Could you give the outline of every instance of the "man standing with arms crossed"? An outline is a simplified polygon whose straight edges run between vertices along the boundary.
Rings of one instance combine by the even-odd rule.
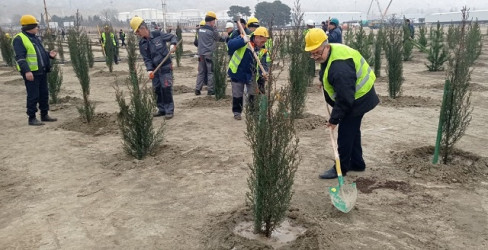
[[[217,18],[215,13],[211,11],[206,13],[205,20],[206,24],[200,27],[198,31],[198,51],[199,59],[197,81],[196,79],[195,95],[200,95],[203,86],[206,78],[208,82],[207,91],[207,95],[214,95],[214,83],[213,68],[212,55],[216,48],[216,42],[223,42],[226,40],[218,34],[215,28]]]

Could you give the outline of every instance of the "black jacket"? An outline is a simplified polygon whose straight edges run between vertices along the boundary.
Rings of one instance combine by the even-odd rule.
[[[32,71],[33,75],[42,75],[50,72],[51,67],[50,65],[49,52],[44,48],[40,39],[33,34],[27,32],[23,32],[30,40],[34,46],[37,56],[38,65],[39,69],[36,71]],[[15,53],[15,58],[21,70],[21,75],[24,76],[26,75],[24,74],[31,71],[26,60],[27,51],[24,45],[20,36],[16,36],[13,41],[13,45]]]
[[[160,31],[151,31],[149,39],[143,38],[139,41],[140,52],[144,60],[145,65],[147,71],[152,71],[159,65],[169,52],[168,48],[166,43],[169,42],[174,45],[176,45],[178,41],[176,36],[172,34],[168,33],[163,33]],[[158,71],[162,73],[166,73],[171,71],[171,58],[169,58],[161,67]]]
[[[363,115],[374,108],[379,103],[379,99],[373,86],[370,91],[359,99],[355,100],[355,93],[357,77],[354,62],[351,58],[347,60],[337,60],[331,63],[327,77],[328,81],[333,87],[336,94],[335,102],[330,98],[324,89],[324,95],[327,103],[331,105],[333,108],[329,122],[332,124],[339,124],[342,119],[347,116],[356,116]],[[325,68],[328,62],[328,58],[327,61],[321,64],[321,69],[319,73],[320,80],[322,83]]]

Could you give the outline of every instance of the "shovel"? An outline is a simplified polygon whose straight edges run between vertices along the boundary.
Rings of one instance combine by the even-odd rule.
[[[329,187],[329,192],[333,205],[339,210],[347,214],[354,206],[356,202],[357,196],[357,192],[356,183],[346,184],[344,183],[344,179],[342,175],[340,160],[334,135],[333,130],[330,126],[330,137],[332,146],[334,151],[335,161],[335,167],[337,172],[339,185],[334,187]],[[327,104],[327,108],[330,117],[330,114],[329,108]]]

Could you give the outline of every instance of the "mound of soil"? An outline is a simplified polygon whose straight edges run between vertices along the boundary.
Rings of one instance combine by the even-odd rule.
[[[357,188],[360,192],[365,193],[371,193],[376,189],[389,189],[401,192],[405,194],[411,191],[411,185],[403,181],[389,180],[384,180],[380,181],[375,178],[361,177],[360,177],[355,180]]]
[[[24,80],[22,78],[18,78],[20,79],[16,79],[7,81],[4,82],[5,85],[25,85]]]
[[[206,230],[207,237],[204,243],[206,249],[274,249],[275,242],[268,240],[268,244],[266,243],[266,239],[253,239],[241,236],[235,232],[238,225],[248,222],[252,222],[252,211],[248,208],[243,208],[228,212],[219,214],[211,219]],[[319,235],[314,224],[306,221],[296,209],[291,208],[288,212],[288,218],[287,220],[291,226],[296,226],[305,228],[307,231],[300,235],[293,241],[289,242],[285,245],[278,248],[280,249],[319,249],[318,239]],[[259,238],[257,236],[252,238]]]
[[[229,96],[225,96],[224,98],[217,101],[214,96],[204,96],[202,97],[197,97],[183,103],[183,105],[188,107],[191,108],[206,108],[225,107],[229,107],[229,109],[232,105],[232,98]]]
[[[488,178],[488,158],[481,157],[472,153],[456,149],[453,152],[449,162],[446,164],[433,164],[431,163],[434,152],[434,146],[423,146],[425,147],[415,148],[411,150],[402,152],[392,152],[392,161],[396,167],[403,169],[416,178],[421,178],[433,181],[440,181],[448,183],[463,183],[476,182]],[[439,160],[439,162],[442,162],[441,156]]]
[[[81,98],[77,97],[69,96],[69,95],[58,99],[58,103],[63,104],[67,103],[76,105],[83,104],[83,100]]]
[[[469,86],[469,89],[472,91],[481,92],[488,91],[488,87],[482,85],[478,83],[472,82],[471,82]],[[427,88],[432,88],[442,90],[444,89],[444,85],[443,83],[441,84],[437,84],[429,86],[424,86]]]
[[[75,118],[60,125],[60,128],[71,131],[81,132],[90,135],[97,136],[107,134],[119,134],[119,129],[117,123],[117,113],[111,113],[113,114],[105,113],[98,113],[94,115],[93,119],[89,124],[80,117]]]
[[[380,105],[384,106],[397,107],[395,108],[402,107],[438,107],[441,105],[441,101],[433,99],[429,97],[413,96],[400,96],[395,99],[393,99],[387,96],[382,96],[378,95],[378,96],[380,100]]]
[[[173,95],[175,95],[187,93],[193,93],[194,91],[194,89],[186,86],[184,85],[176,85],[178,86],[173,86]]]
[[[0,73],[0,76],[4,76],[17,75],[19,74],[18,71],[14,70],[11,70],[11,68],[6,69],[5,72],[4,70],[3,68],[2,71],[4,71],[4,72]]]
[[[92,74],[93,77],[124,77],[129,75],[129,72],[127,71],[114,71],[112,72],[101,70],[98,71]]]
[[[318,115],[307,113],[305,113],[303,117],[295,120],[295,129],[298,131],[308,130],[312,130],[322,126],[325,127],[326,122],[326,118]]]

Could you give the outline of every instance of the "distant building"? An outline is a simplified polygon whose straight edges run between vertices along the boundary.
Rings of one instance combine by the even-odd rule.
[[[315,26],[320,26],[322,21],[326,21],[330,18],[337,18],[341,24],[345,22],[348,23],[352,23],[361,21],[363,18],[367,18],[365,14],[361,12],[304,12],[303,18],[303,22],[306,22],[308,20],[313,20],[315,24]]]
[[[426,23],[435,23],[439,21],[441,23],[454,23],[461,22],[462,18],[461,12],[459,11],[457,12],[435,13],[430,14],[426,15],[425,20]],[[488,10],[475,10],[473,11],[469,11],[469,19],[472,20],[476,20],[476,19],[480,22],[485,23],[483,22],[488,22]]]

